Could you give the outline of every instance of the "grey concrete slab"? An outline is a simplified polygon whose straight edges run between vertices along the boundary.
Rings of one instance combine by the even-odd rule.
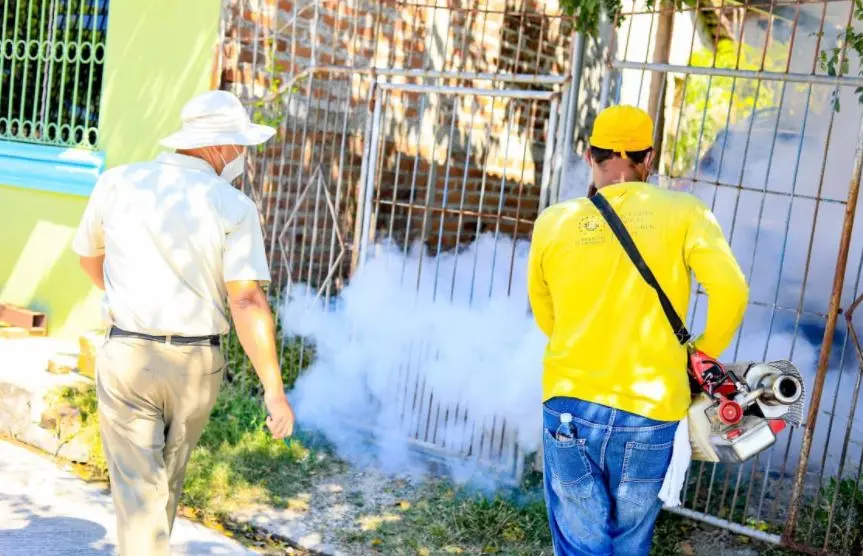
[[[116,554],[115,518],[109,493],[102,487],[86,483],[68,471],[57,467],[54,462],[39,456],[19,446],[0,441],[0,556],[70,556],[111,555]],[[255,555],[236,542],[198,524],[178,518],[172,539],[172,554],[177,555]]]

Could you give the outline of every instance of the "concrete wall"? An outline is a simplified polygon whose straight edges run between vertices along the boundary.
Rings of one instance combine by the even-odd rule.
[[[210,88],[210,75],[220,13],[220,0],[148,0],[144,2],[115,1],[110,5],[103,93],[100,118],[100,149],[104,152],[108,167],[150,158],[158,152],[157,139],[175,130],[182,105],[191,97]],[[90,285],[78,266],[77,257],[70,249],[71,240],[84,209],[95,175],[88,181],[89,187],[63,188],[63,176],[73,170],[56,161],[69,156],[69,152],[62,152],[47,162],[34,155],[29,161],[30,170],[11,176],[0,159],[0,218],[4,238],[0,245],[0,302],[16,304],[44,311],[48,314],[50,335],[70,337],[101,325],[101,293]],[[31,177],[40,173],[58,182],[58,187],[45,187],[42,181]],[[12,149],[21,144],[6,144]]]

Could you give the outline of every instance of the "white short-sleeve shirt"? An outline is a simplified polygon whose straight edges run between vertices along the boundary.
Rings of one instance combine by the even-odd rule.
[[[203,160],[173,153],[163,153],[153,161],[119,167],[105,172],[97,182],[73,242],[74,252],[85,257],[105,256],[104,273],[108,313],[111,324],[125,330],[157,335],[203,336],[227,333],[229,326],[225,305],[227,281],[269,281],[270,277],[258,212],[252,201],[221,177]]]

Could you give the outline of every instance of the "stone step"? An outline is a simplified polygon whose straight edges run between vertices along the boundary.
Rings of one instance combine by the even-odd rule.
[[[72,434],[76,428],[74,412],[62,407],[62,403],[52,408],[58,389],[64,387],[83,388],[90,387],[92,381],[76,373],[57,374],[49,373],[48,368],[52,360],[62,359],[67,366],[72,362],[77,362],[76,346],[67,342],[49,338],[31,338],[16,340],[0,339],[0,435],[8,435],[20,441],[57,456],[76,462],[87,463],[90,457],[91,439],[85,437],[85,430],[78,434]]]
[[[44,328],[26,328],[14,326],[11,326],[0,324],[0,338],[5,339],[20,339],[32,337],[43,337],[47,335],[47,330]]]
[[[52,357],[48,360],[47,372],[54,374],[66,374],[77,371],[79,362],[79,356],[70,354],[59,354]]]

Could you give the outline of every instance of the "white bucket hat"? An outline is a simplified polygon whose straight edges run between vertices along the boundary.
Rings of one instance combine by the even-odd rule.
[[[252,123],[246,110],[235,95],[226,91],[210,91],[191,99],[183,108],[181,112],[182,129],[161,140],[160,145],[172,149],[190,149],[223,145],[236,145],[251,146],[261,144],[273,137],[276,131],[271,127]]]

